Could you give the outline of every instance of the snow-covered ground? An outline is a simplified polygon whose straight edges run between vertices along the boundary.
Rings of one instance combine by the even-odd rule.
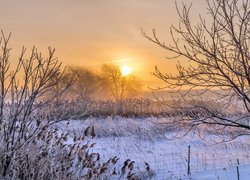
[[[183,179],[191,180],[189,179],[196,180],[237,180],[238,176],[237,175],[237,168],[235,167],[228,167],[226,168],[220,168],[207,171],[203,171],[195,173],[195,174],[190,176],[190,177]],[[242,180],[249,180],[250,178],[250,165],[242,165],[240,166],[239,167],[239,179]]]
[[[145,170],[145,163],[149,163],[151,171],[155,174],[152,179],[209,179],[221,179],[232,180],[237,179],[237,165],[239,170],[240,179],[250,179],[250,137],[242,137],[226,143],[215,144],[210,141],[205,141],[192,134],[189,134],[183,138],[179,139],[169,140],[169,136],[175,132],[164,125],[164,122],[170,120],[165,118],[154,118],[136,119],[115,117],[117,118],[107,118],[103,119],[99,118],[92,118],[85,120],[71,120],[68,126],[65,121],[57,125],[58,128],[71,134],[81,134],[87,126],[92,125],[95,127],[97,135],[92,141],[96,143],[93,151],[101,154],[104,161],[114,156],[119,156],[121,165],[125,160],[130,159],[136,162],[137,172]],[[191,175],[187,176],[187,168],[188,146],[191,145],[191,156],[190,161],[191,171]],[[217,137],[210,136],[204,139],[212,139]],[[240,165],[237,164],[237,158]]]

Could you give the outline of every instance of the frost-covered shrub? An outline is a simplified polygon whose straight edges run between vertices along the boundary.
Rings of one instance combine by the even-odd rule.
[[[114,101],[106,100],[91,101],[91,100],[86,101],[82,100],[75,99],[75,100],[62,101],[54,103],[47,107],[43,114],[49,117],[68,119],[83,119],[90,116],[97,117],[119,116],[128,117],[152,117],[150,116],[159,117],[187,117],[196,118],[206,116],[208,112],[208,110],[214,113],[219,113],[224,116],[233,116],[238,115],[241,113],[238,109],[231,107],[224,108],[220,103],[211,100],[203,101],[194,100],[184,101],[178,101],[172,100],[161,102],[161,101],[139,98],[133,99],[127,99],[122,101],[122,111],[118,113],[117,108],[118,104]]]
[[[0,173],[3,179],[105,179],[122,178],[135,179],[136,175],[133,171],[134,163],[136,162],[129,160],[125,161],[122,167],[117,167],[116,163],[120,159],[117,157],[110,158],[108,161],[102,162],[100,154],[91,151],[95,144],[88,143],[88,139],[95,137],[95,132],[94,127],[89,127],[80,135],[65,133],[55,128],[49,128],[45,129],[39,133],[32,139],[30,143],[25,142],[26,144],[20,148],[15,150],[11,153],[4,150],[4,146],[0,146],[0,154],[1,158],[0,165]],[[7,169],[5,169],[7,163],[9,163]],[[10,157],[12,161],[9,161]]]

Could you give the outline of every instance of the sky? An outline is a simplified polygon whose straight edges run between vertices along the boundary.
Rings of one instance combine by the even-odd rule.
[[[147,79],[148,83],[157,82],[150,73],[153,72],[156,65],[164,72],[168,72],[175,73],[175,61],[171,60],[166,60],[167,52],[144,38],[141,34],[141,27],[150,34],[153,28],[157,30],[159,37],[166,42],[171,43],[169,29],[171,24],[178,25],[178,16],[176,12],[174,0],[10,0],[6,1],[0,1],[0,27],[5,33],[12,32],[11,46],[13,49],[13,58],[17,57],[23,45],[30,50],[34,44],[45,55],[48,46],[56,48],[56,56],[66,65],[75,65],[86,66],[92,68],[97,68],[106,63],[114,63],[120,66],[126,65],[131,67],[134,73],[144,79]],[[192,11],[197,13],[206,7],[205,0],[184,0],[185,4],[193,1]],[[197,16],[194,14],[194,21]],[[181,5],[181,1],[176,1]]]

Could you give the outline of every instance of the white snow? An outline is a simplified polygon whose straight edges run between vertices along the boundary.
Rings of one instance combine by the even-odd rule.
[[[192,134],[190,134],[181,139],[169,140],[168,138],[173,132],[173,130],[169,129],[162,123],[168,119],[164,118],[151,118],[139,119],[115,117],[116,118],[92,118],[85,120],[71,120],[68,126],[63,122],[57,125],[61,130],[66,131],[72,134],[77,133],[81,134],[87,126],[92,125],[96,128],[97,137],[92,140],[96,145],[93,150],[93,151],[101,154],[104,161],[114,156],[118,156],[120,159],[119,163],[123,163],[126,159],[130,159],[136,162],[136,167],[138,172],[145,170],[145,162],[149,164],[155,175],[152,179],[204,179],[208,180],[217,179],[226,179],[231,180],[237,179],[237,172],[236,170],[238,158],[240,165],[239,164],[240,179],[250,179],[250,137],[246,136],[226,143],[213,144],[209,141],[202,140]],[[187,154],[189,144],[191,147],[191,175],[187,176]],[[216,138],[216,137],[208,135],[207,139]]]

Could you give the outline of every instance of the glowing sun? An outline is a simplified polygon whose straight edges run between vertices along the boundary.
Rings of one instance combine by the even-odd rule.
[[[131,74],[132,69],[128,66],[124,66],[120,68],[122,69],[121,70],[122,76],[126,76],[130,74]]]

